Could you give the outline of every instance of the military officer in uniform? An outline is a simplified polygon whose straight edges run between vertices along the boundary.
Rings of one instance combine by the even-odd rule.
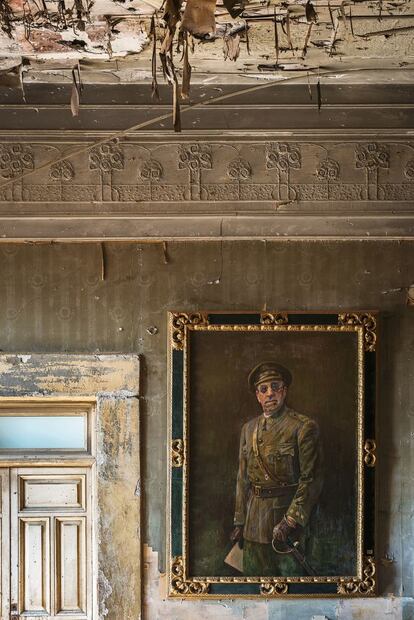
[[[254,392],[262,411],[260,415],[244,424],[241,433],[234,527],[231,537],[232,542],[243,542],[243,574],[254,576],[284,576],[305,575],[306,571],[289,550],[288,542],[299,540],[303,549],[306,549],[308,523],[313,509],[318,500],[322,486],[322,459],[318,425],[314,420],[290,408],[285,401],[292,378],[290,370],[275,362],[264,362],[253,368],[248,377],[249,389]],[[286,551],[278,554],[273,548]]]

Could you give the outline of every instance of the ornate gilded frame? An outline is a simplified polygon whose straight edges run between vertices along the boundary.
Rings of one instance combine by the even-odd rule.
[[[173,598],[204,598],[211,599],[236,598],[363,597],[376,595],[375,534],[375,513],[374,509],[376,452],[375,421],[377,334],[378,319],[375,312],[317,313],[313,314],[282,312],[241,313],[227,312],[169,312],[169,440],[168,531],[168,597]],[[357,340],[358,396],[357,429],[357,499],[356,530],[357,570],[355,575],[294,577],[197,577],[188,573],[188,546],[189,458],[189,344],[192,332],[199,331],[231,331],[344,332],[356,334]]]

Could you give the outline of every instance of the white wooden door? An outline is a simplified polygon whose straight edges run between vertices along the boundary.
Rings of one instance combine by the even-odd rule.
[[[92,620],[92,567],[91,470],[87,468],[15,468],[10,470],[10,618],[36,620],[42,618],[50,620]]]
[[[0,601],[1,618],[8,620],[10,613],[9,603],[10,599],[9,595],[10,589],[10,548],[9,544],[10,538],[10,521],[9,517],[10,513],[9,495],[10,483],[10,471],[8,468],[0,469],[0,561],[0,582],[1,586]]]

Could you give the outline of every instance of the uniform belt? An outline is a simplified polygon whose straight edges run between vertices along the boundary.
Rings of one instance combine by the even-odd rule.
[[[295,490],[298,484],[287,484],[283,486],[273,487],[263,487],[252,485],[253,492],[254,496],[263,498],[266,497],[276,497],[288,495],[290,493]]]

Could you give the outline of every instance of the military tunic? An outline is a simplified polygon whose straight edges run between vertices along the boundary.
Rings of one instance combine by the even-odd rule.
[[[249,421],[243,426],[241,434],[236,494],[235,525],[244,525],[243,535],[245,540],[260,543],[271,543],[274,526],[278,523],[285,514],[303,527],[307,525],[311,512],[319,497],[322,486],[322,457],[318,424],[313,420],[284,405],[281,410],[266,418],[263,414]],[[254,434],[257,426],[257,445],[264,468],[260,464],[254,450]],[[267,497],[259,496],[263,489],[268,489],[273,496]],[[271,479],[266,473],[271,473]]]

